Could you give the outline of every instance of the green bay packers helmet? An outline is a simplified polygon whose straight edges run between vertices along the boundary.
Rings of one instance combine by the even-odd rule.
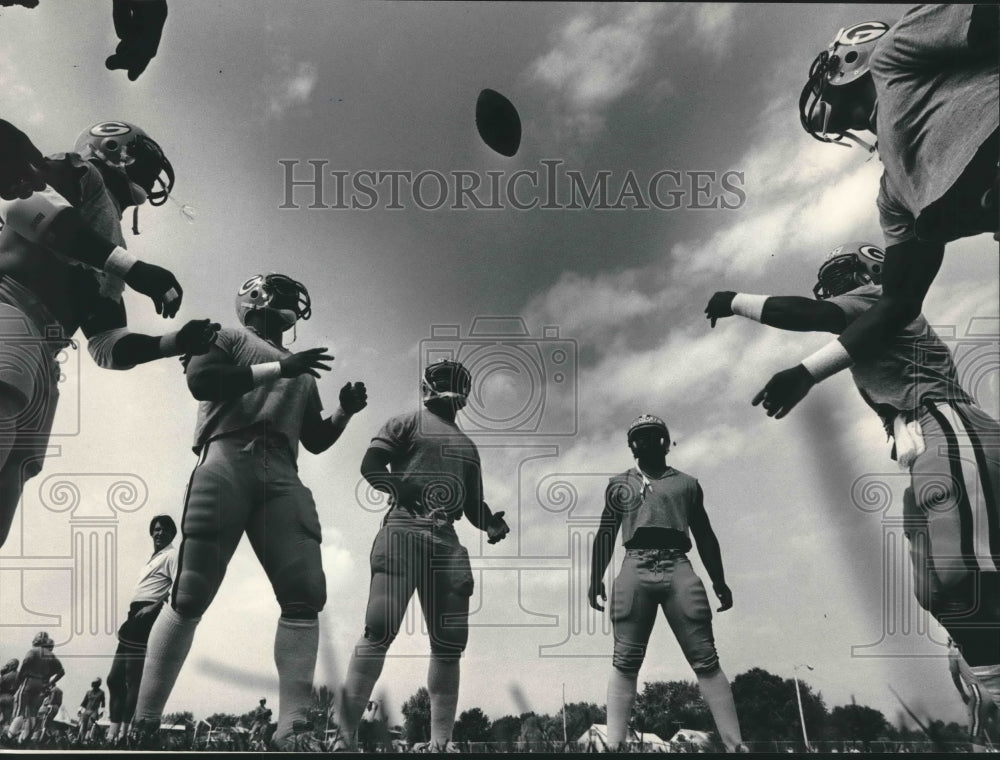
[[[870,59],[877,42],[889,29],[889,25],[881,21],[868,21],[840,30],[830,45],[813,60],[808,79],[800,95],[799,103],[800,121],[806,132],[819,141],[845,145],[840,141],[847,138],[871,149],[868,144],[846,131],[829,126],[844,121],[840,111],[846,110],[846,104],[863,95],[871,80]]]
[[[266,309],[276,314],[282,319],[285,329],[289,329],[298,319],[307,320],[311,315],[311,300],[308,292],[303,284],[285,275],[274,273],[265,275],[259,274],[246,280],[238,289],[235,300],[237,313],[241,323],[245,326],[247,316],[254,311]]]
[[[424,372],[421,384],[424,402],[437,398],[453,399],[464,405],[471,391],[472,379],[471,374],[467,368],[459,362],[445,359],[441,359],[427,366]]]
[[[5,674],[9,672],[16,671],[19,667],[20,664],[18,658],[12,658],[6,662],[0,670],[0,674]]]
[[[822,300],[848,292],[862,285],[871,283],[880,284],[884,265],[885,253],[880,247],[864,242],[850,242],[833,249],[828,255],[818,271],[817,282],[813,289],[816,298]]]
[[[94,125],[83,132],[78,138],[73,150],[86,160],[99,162],[110,168],[124,173],[130,182],[142,189],[151,205],[158,206],[165,203],[174,185],[174,170],[159,144],[138,126],[124,121],[106,121]]]
[[[634,452],[634,439],[637,433],[641,431],[652,430],[659,432],[661,437],[661,442],[665,450],[669,446],[670,436],[668,429],[664,421],[660,418],[654,415],[648,414],[643,414],[633,420],[628,428],[627,435],[628,445]]]
[[[53,640],[46,631],[39,631],[34,637],[32,641],[32,646],[37,647],[50,648],[54,647],[54,642]]]

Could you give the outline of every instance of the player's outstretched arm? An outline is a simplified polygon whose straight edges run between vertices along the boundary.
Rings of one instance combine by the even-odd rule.
[[[122,69],[127,71],[128,80],[135,81],[141,75],[157,52],[168,13],[166,0],[113,0],[113,19],[115,31],[120,40],[115,53],[107,58],[105,64],[107,69],[112,70]]]
[[[484,500],[479,500],[477,505],[474,499],[469,499],[463,511],[474,527],[487,533],[488,543],[494,544],[504,539],[511,530],[503,518],[504,511],[493,512]],[[478,493],[482,492],[482,485],[480,481]]]
[[[19,128],[0,118],[0,196],[3,200],[26,199],[34,192],[43,190],[46,186],[44,157],[27,136]]]
[[[338,409],[330,416],[323,419],[318,409],[304,418],[300,439],[305,449],[314,454],[319,454],[331,447],[340,437],[352,416],[367,407],[367,391],[363,382],[348,382],[340,389]]]
[[[588,602],[593,609],[603,612],[605,607],[597,600],[606,601],[607,595],[603,579],[608,566],[612,558],[614,545],[620,526],[620,512],[613,507],[614,487],[610,483],[605,492],[605,503],[601,516],[600,522],[592,548],[590,571],[590,581],[588,589]]]
[[[746,294],[729,291],[719,291],[712,296],[704,312],[714,328],[717,319],[738,315],[782,330],[808,332],[813,331],[840,334],[847,324],[847,318],[842,309],[833,303],[796,296],[767,296]]]
[[[731,591],[725,581],[721,552],[719,544],[704,507],[702,490],[699,483],[696,500],[689,513],[689,525],[700,557],[713,584],[713,589],[721,604],[717,611],[727,611],[733,604]]]

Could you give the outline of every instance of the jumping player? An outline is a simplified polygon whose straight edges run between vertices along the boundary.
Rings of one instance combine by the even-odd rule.
[[[361,463],[361,473],[372,487],[390,495],[390,506],[371,550],[371,580],[363,634],[352,653],[336,723],[342,729],[333,750],[357,750],[357,734],[360,720],[383,668],[388,649],[399,631],[407,606],[416,590],[430,633],[431,655],[428,676],[431,711],[431,747],[441,752],[448,748],[455,722],[460,678],[460,658],[467,644],[469,603],[474,583],[467,550],[460,544],[452,523],[465,515],[473,526],[487,533],[491,545],[505,538],[509,531],[502,512],[493,513],[483,499],[481,468],[477,446],[456,426],[456,413],[466,405],[472,379],[467,369],[458,362],[443,361],[427,366],[421,383],[424,409],[390,418],[375,435]]]
[[[20,732],[20,740],[23,744],[30,738],[32,731],[32,724],[47,689],[54,686],[65,674],[62,662],[53,654],[54,642],[47,632],[42,631],[36,634],[32,642],[32,646],[23,659],[17,676],[14,709],[15,717],[8,730],[8,736],[16,738]]]
[[[870,131],[878,136],[878,152],[884,167],[877,203],[886,247],[881,297],[834,340],[793,368],[777,373],[753,399],[754,406],[762,403],[769,416],[784,417],[816,383],[885,349],[908,324],[919,317],[923,301],[942,263],[946,242],[985,232],[997,232],[1000,216],[997,200],[1000,106],[1000,9],[995,5],[922,5],[913,7],[892,28],[881,22],[865,22],[841,31],[829,48],[814,61],[800,99],[800,118],[806,131],[821,141],[844,145],[845,138],[865,145],[852,131]]]
[[[146,648],[151,629],[168,596],[177,571],[177,552],[172,542],[177,533],[176,525],[170,515],[156,515],[150,522],[149,531],[153,544],[153,553],[141,570],[131,601],[127,618],[118,631],[118,647],[107,680],[109,695],[109,719],[108,742],[115,742],[120,736],[127,736],[134,713],[143,671]]]
[[[104,691],[100,687],[102,682],[99,677],[91,683],[91,688],[85,695],[80,706],[78,734],[78,741],[82,742],[88,740],[93,725],[99,718],[106,703]]]
[[[902,330],[882,354],[855,363],[850,369],[862,398],[877,412],[894,444],[891,456],[910,471],[915,508],[926,523],[928,580],[917,579],[918,600],[946,627],[973,671],[995,701],[1000,701],[1000,446],[1000,425],[982,410],[960,385],[951,352],[920,314]],[[705,310],[710,322],[736,314],[784,330],[840,333],[880,301],[884,256],[881,248],[856,241],[835,248],[821,266],[814,292],[817,300],[792,296],[774,297],[721,291],[714,294]]]
[[[76,153],[58,154],[45,160],[45,177],[49,187],[26,198],[0,202],[0,216],[5,224],[0,234],[0,546],[6,541],[25,481],[41,471],[58,399],[56,354],[73,343],[72,336],[80,329],[88,339],[88,351],[100,367],[123,370],[167,356],[204,353],[214,339],[218,326],[206,320],[191,320],[178,331],[158,337],[129,332],[122,295],[125,284],[150,297],[164,317],[174,317],[182,297],[179,284],[168,270],[139,260],[125,249],[120,220],[124,209],[148,201],[152,206],[165,203],[173,184],[173,170],[159,146],[139,128],[124,122],[103,122],[83,132],[76,144]]]
[[[605,611],[598,599],[607,600],[603,577],[610,561],[619,530],[627,553],[613,587],[610,615],[614,632],[613,666],[607,689],[607,718],[608,746],[616,750],[625,742],[628,721],[636,695],[638,674],[643,663],[658,608],[662,608],[669,625],[694,673],[728,752],[743,750],[739,724],[729,682],[720,665],[713,636],[711,607],[705,589],[686,556],[693,536],[701,559],[710,576],[722,612],[733,607],[732,593],[725,581],[720,548],[703,504],[703,493],[698,480],[665,464],[671,440],[664,420],[649,414],[636,418],[628,427],[627,440],[637,465],[611,479],[605,493],[605,503],[592,551],[589,603],[596,611]]]
[[[290,749],[296,722],[304,722],[310,701],[318,644],[318,614],[326,603],[326,587],[320,552],[321,527],[311,492],[299,479],[297,468],[298,443],[317,455],[336,443],[351,417],[368,405],[364,383],[346,383],[339,392],[340,407],[325,419],[315,379],[333,358],[322,347],[291,354],[282,344],[283,333],[311,315],[310,297],[304,285],[280,273],[250,277],[237,291],[236,308],[242,327],[221,329],[216,343],[205,355],[193,357],[187,368],[187,386],[200,404],[193,446],[200,458],[190,480],[183,513],[177,575],[167,607],[161,612],[150,635],[136,715],[140,735],[154,731],[191,645],[198,622],[216,594],[230,560],[245,532],[268,577],[281,610],[273,650],[279,677],[279,717],[273,740],[277,749]]]

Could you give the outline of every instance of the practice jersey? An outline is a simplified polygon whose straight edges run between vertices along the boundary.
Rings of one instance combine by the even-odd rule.
[[[477,509],[482,500],[481,464],[477,448],[471,440],[454,422],[450,422],[429,411],[422,410],[396,416],[386,422],[371,441],[370,446],[390,453],[391,472],[402,475],[401,480],[406,492],[420,492],[425,514],[432,509],[443,509],[452,520],[459,520],[466,508]]]
[[[121,279],[83,263],[56,253],[23,237],[7,225],[0,232],[0,272],[4,269],[3,260],[7,259],[16,267],[20,283],[42,298],[45,305],[61,322],[68,336],[73,334],[93,313],[96,297],[107,297],[119,302],[126,284]],[[57,189],[78,211],[91,229],[121,248],[126,247],[120,224],[122,209],[107,188],[98,168],[74,154],[59,153],[49,157],[49,164],[55,168]]]
[[[29,677],[48,681],[54,675],[62,676],[65,672],[61,663],[56,656],[40,647],[32,647],[25,656],[21,664],[19,672],[19,681]]]
[[[869,63],[878,99],[876,122],[880,158],[884,167],[878,199],[878,204],[886,245],[900,244],[917,236],[921,213],[950,189],[986,139],[997,130],[1000,119],[1000,80],[996,55],[973,55],[967,38],[974,5],[920,5],[911,9],[878,40]],[[971,233],[955,230],[950,239]]]
[[[636,468],[631,468],[627,471],[611,478],[608,488],[608,502],[615,515],[620,519],[620,527],[623,544],[627,545],[639,529],[645,528],[677,530],[689,539],[690,509],[701,503],[703,498],[701,488],[696,479],[669,466],[660,478],[648,478]]]
[[[194,441],[194,452],[199,453],[206,442],[215,437],[265,425],[269,432],[281,434],[288,440],[293,456],[297,457],[298,447],[303,419],[308,415],[321,415],[322,407],[315,379],[306,373],[294,378],[282,378],[261,384],[236,398],[219,401],[214,400],[200,401]],[[235,366],[244,366],[278,361],[290,355],[289,351],[279,348],[245,328],[224,328],[218,332],[215,347],[227,354]]]
[[[90,690],[86,693],[81,705],[84,709],[92,712],[96,712],[105,705],[105,696],[104,691],[98,688]]]
[[[925,401],[976,403],[973,398],[961,387],[951,352],[922,315],[918,317],[906,326],[883,351],[873,358],[856,362],[851,368],[853,379],[863,398],[881,417],[888,430],[892,430],[893,419],[899,412],[914,411]],[[881,298],[882,286],[867,284],[841,295],[826,299],[841,309],[850,322],[869,309]]]
[[[12,696],[15,692],[17,687],[17,669],[11,669],[11,670],[0,675],[0,695],[8,694]]]

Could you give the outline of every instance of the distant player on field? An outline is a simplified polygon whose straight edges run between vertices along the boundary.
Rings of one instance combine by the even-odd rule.
[[[390,494],[390,506],[371,550],[371,580],[363,634],[351,658],[336,722],[342,731],[334,750],[356,750],[359,724],[390,647],[398,632],[409,602],[416,590],[430,633],[431,656],[428,673],[431,714],[430,746],[440,752],[449,748],[456,715],[460,676],[460,659],[468,641],[469,600],[475,586],[467,551],[459,542],[453,524],[464,515],[477,528],[486,533],[490,544],[503,540],[510,531],[501,512],[494,513],[484,501],[480,459],[476,445],[456,426],[456,413],[465,406],[473,383],[469,371],[459,362],[443,361],[427,366],[422,379],[424,409],[393,417],[376,433],[364,457],[360,471],[373,488]]]
[[[187,367],[187,384],[200,403],[193,448],[200,457],[189,484],[183,513],[177,575],[170,598],[151,631],[135,719],[140,743],[155,731],[193,640],[198,623],[214,597],[242,536],[246,534],[272,585],[281,612],[275,637],[274,656],[279,678],[279,717],[272,743],[280,750],[292,749],[296,723],[304,724],[311,701],[319,631],[318,615],[327,601],[321,554],[321,524],[311,492],[299,479],[297,464],[299,443],[312,454],[323,453],[338,440],[352,416],[368,405],[364,383],[347,383],[340,389],[338,409],[324,419],[316,380],[332,358],[323,347],[292,353],[283,346],[283,333],[311,315],[311,299],[304,285],[282,274],[252,276],[237,289],[236,308],[242,327],[221,329],[216,343],[205,355],[193,357]]]
[[[973,671],[995,701],[1000,701],[1000,446],[1000,425],[980,408],[960,384],[951,352],[920,314],[903,328],[882,353],[856,363],[850,368],[861,397],[876,411],[894,442],[892,457],[910,471],[915,507],[927,525],[927,563],[932,576],[925,584],[918,579],[917,596],[950,633]],[[856,241],[835,248],[820,268],[814,292],[816,300],[793,296],[776,297],[720,291],[711,297],[705,312],[714,327],[716,320],[735,314],[785,330],[842,333],[880,300],[884,253],[879,247]]]
[[[883,22],[864,22],[840,31],[832,44],[814,61],[800,99],[800,119],[805,130],[821,141],[845,145],[844,139],[866,144],[851,132],[868,130],[878,136],[877,148],[884,168],[877,203],[886,247],[881,297],[834,340],[796,366],[775,374],[753,400],[754,405],[762,403],[769,416],[784,417],[808,392],[811,386],[857,362],[869,360],[885,349],[908,324],[920,316],[923,300],[940,268],[947,243],[960,238],[999,230],[998,182],[1000,98],[1000,8],[994,5],[922,5],[913,7],[891,28]]]
[[[47,632],[42,631],[36,634],[32,642],[32,647],[23,658],[17,675],[14,708],[15,717],[8,730],[7,735],[12,738],[19,738],[22,744],[30,738],[34,721],[41,703],[47,690],[52,687],[65,675],[65,671],[59,659],[53,654],[54,642]]]
[[[628,722],[636,695],[638,677],[658,610],[662,609],[684,655],[694,671],[721,738],[730,753],[742,749],[741,735],[730,684],[720,665],[713,634],[711,606],[704,587],[687,558],[693,536],[720,603],[719,612],[732,608],[732,593],[725,581],[720,548],[704,507],[702,488],[696,479],[667,465],[665,458],[671,442],[665,421],[650,414],[637,417],[628,428],[627,440],[637,465],[609,481],[599,528],[593,545],[588,600],[594,610],[605,611],[599,599],[607,601],[603,578],[612,557],[616,537],[621,530],[626,556],[613,586],[610,616],[614,631],[614,658],[607,691],[608,747],[618,750],[626,740]]]
[[[105,693],[101,688],[102,680],[98,678],[91,683],[91,688],[85,695],[80,706],[78,734],[77,739],[81,742],[89,740],[91,728],[103,713],[103,709],[106,703]]]

